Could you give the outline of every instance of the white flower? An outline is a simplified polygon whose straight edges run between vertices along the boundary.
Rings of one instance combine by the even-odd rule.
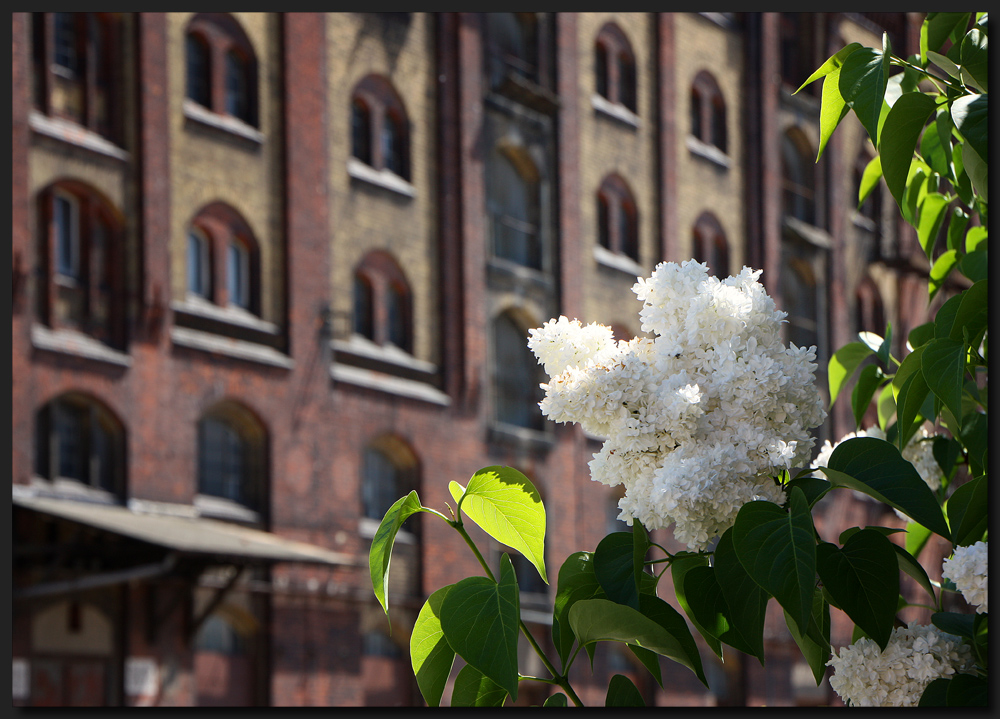
[[[840,697],[854,706],[916,706],[925,688],[935,679],[972,671],[973,661],[971,650],[959,637],[945,633],[933,626],[923,626],[911,621],[908,627],[895,627],[883,652],[871,638],[863,638],[834,654],[826,664],[835,668],[829,683]]]
[[[757,280],[761,272],[748,269],[723,281],[709,276],[705,263],[661,263],[649,278],[639,279],[633,289],[643,304],[640,314],[643,330],[654,333],[656,338],[614,342],[609,328],[558,318],[531,332],[528,345],[550,375],[540,407],[554,421],[577,422],[587,431],[607,439],[590,464],[592,479],[611,485],[624,484],[620,518],[630,524],[635,517],[651,530],[674,524],[674,536],[693,549],[701,549],[732,525],[741,506],[757,498],[782,503],[784,494],[773,478],[782,470],[808,462],[814,441],[808,432],[826,417],[815,382],[815,348],[786,347],[779,338],[783,317]]]
[[[974,545],[958,547],[954,552],[952,557],[943,560],[942,576],[954,583],[968,603],[976,608],[977,613],[988,613],[988,583],[987,579],[988,559],[988,542],[978,541]]]

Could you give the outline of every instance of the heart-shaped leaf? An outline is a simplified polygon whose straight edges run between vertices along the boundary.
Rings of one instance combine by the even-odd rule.
[[[440,624],[448,643],[465,661],[505,690],[516,702],[518,682],[517,659],[517,646],[519,626],[519,592],[515,572],[508,556],[505,552],[501,557],[500,578],[498,583],[485,577],[469,577],[454,584],[443,600],[440,611]]]
[[[681,608],[691,621],[715,654],[721,658],[722,654],[721,646],[718,637],[701,625],[693,610],[692,604],[688,600],[685,586],[686,576],[689,571],[697,567],[707,567],[708,561],[706,557],[699,555],[690,555],[676,558],[670,565],[670,570],[676,597]],[[691,598],[697,604],[703,601],[703,594],[699,593]],[[721,592],[716,583],[715,593],[721,600]]]
[[[738,650],[753,656],[756,651],[749,640],[743,637],[739,629],[732,619],[733,613],[724,597],[714,569],[708,566],[698,566],[690,569],[684,576],[684,590],[691,602],[689,615],[705,638],[714,640],[717,647],[721,641]],[[721,658],[723,653],[720,647],[715,653]],[[756,591],[761,592],[760,588],[755,586]]]
[[[808,622],[812,596],[816,583],[815,555],[816,545],[809,506],[801,489],[793,488],[789,495],[789,507],[787,511],[768,501],[749,502],[740,509],[733,527],[733,541],[737,556],[747,573],[788,612],[804,633]]]
[[[852,535],[841,549],[830,543],[820,543],[817,549],[817,568],[825,588],[833,597],[841,609],[869,636],[884,650],[892,632],[899,591],[898,561],[890,541],[878,531],[864,529]]]
[[[872,48],[862,47],[847,56],[840,70],[839,89],[844,101],[852,108],[871,138],[873,144],[878,145],[878,135],[877,126],[887,83],[889,58],[881,51]]]
[[[455,652],[448,643],[441,628],[440,618],[441,604],[453,585],[448,585],[432,593],[424,603],[415,622],[410,638],[410,652],[412,668],[419,688],[428,706],[438,706],[455,658]]]
[[[576,552],[567,558],[560,569],[558,575],[556,596],[554,602],[552,632],[553,642],[564,669],[575,639],[568,621],[568,613],[576,601],[597,598],[606,598],[594,571],[593,554],[586,552]]]
[[[467,665],[461,669],[456,677],[453,689],[451,707],[502,707],[508,694],[506,690],[472,666]]]
[[[813,594],[810,618],[807,632],[801,632],[791,615],[784,611],[786,625],[812,672],[818,687],[826,674],[826,663],[830,658],[830,628],[829,605],[825,602],[821,591],[817,589]]]
[[[634,570],[633,532],[613,532],[602,539],[594,553],[593,564],[596,577],[609,600],[639,609],[637,582],[642,577],[637,577]]]
[[[767,603],[770,596],[749,576],[736,554],[733,538],[733,531],[731,527],[722,534],[714,552],[713,561],[715,576],[730,612],[727,616],[730,624],[749,645],[750,651],[742,650],[758,658],[763,666],[764,659],[763,634]]]
[[[615,674],[610,681],[605,704],[606,707],[620,707],[631,706],[642,707],[646,706],[641,694],[629,678],[620,674]]]
[[[454,481],[449,484],[449,491],[469,518],[496,540],[517,550],[535,566],[543,580],[548,584],[544,560],[544,540],[546,524],[545,509],[538,491],[526,476],[512,467],[492,466],[480,470],[474,474],[466,488]]]
[[[541,706],[546,707],[568,707],[566,695],[560,692],[557,692],[546,699]]]
[[[878,146],[883,174],[887,187],[897,203],[902,207],[903,203],[903,191],[906,186],[911,162],[918,139],[928,119],[937,107],[934,97],[918,92],[903,94],[892,107],[884,123]]]
[[[848,487],[867,494],[900,510],[908,516],[946,538],[951,537],[936,497],[911,463],[904,459],[894,445],[886,441],[872,437],[855,437],[841,443],[832,453],[827,468],[823,470],[834,485]]]
[[[987,486],[985,477],[977,477],[960,486],[949,499],[946,506],[954,544],[958,546],[968,546],[982,540],[988,524],[987,509]]]

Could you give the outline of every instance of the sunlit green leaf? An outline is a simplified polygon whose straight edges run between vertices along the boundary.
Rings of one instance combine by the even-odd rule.
[[[945,41],[957,26],[963,26],[969,22],[969,13],[953,13],[939,12],[937,13],[928,13],[927,18],[922,25],[920,37],[920,51],[922,56],[926,58],[928,51],[938,51]]]
[[[453,689],[451,707],[499,707],[503,705],[508,693],[491,679],[470,665],[465,665],[456,677]]]
[[[964,96],[954,101],[951,106],[951,115],[956,127],[968,145],[972,147],[981,159],[985,161],[988,156],[987,134],[988,130],[988,99],[986,94]],[[968,162],[966,168],[968,172]]]
[[[948,177],[950,173],[951,155],[951,144],[942,144],[942,138],[936,127],[936,119],[934,125],[926,127],[920,142],[920,154],[934,171],[943,177]],[[938,117],[949,117],[946,107],[943,111],[939,111]],[[945,142],[948,142],[949,135],[945,135]]]
[[[988,298],[987,281],[985,279],[975,283],[969,288],[956,297],[960,298],[947,336],[954,340],[964,340],[963,328],[968,331],[970,337],[977,335],[987,325],[987,302]]]
[[[963,39],[960,52],[962,73],[962,79],[965,84],[974,87],[985,94],[988,80],[988,44],[987,35],[974,27]]]
[[[407,495],[397,500],[386,512],[372,540],[369,555],[369,563],[370,577],[375,595],[388,617],[388,585],[391,554],[397,532],[408,517],[421,510],[421,504],[416,491],[412,491]]]
[[[891,382],[886,384],[880,393],[876,404],[880,429],[885,431],[889,425],[891,419],[895,417],[896,407]]]
[[[959,207],[953,207],[948,227],[948,249],[958,251],[962,251],[962,240],[965,235],[966,229],[970,219],[970,215],[966,211]]]
[[[828,364],[828,382],[832,406],[847,381],[862,362],[874,353],[868,346],[861,342],[851,342],[837,350],[831,358]]]
[[[979,249],[980,245],[986,242],[988,238],[987,228],[980,226],[976,226],[969,229],[965,239],[965,253],[971,253]]]
[[[888,78],[888,56],[882,52],[872,48],[862,47],[847,56],[840,70],[839,89],[844,101],[852,108],[874,144],[878,145],[878,123]]]
[[[878,184],[882,177],[881,161],[877,155],[869,161],[863,172],[859,187],[858,208],[860,209],[861,206]]]
[[[960,78],[960,69],[956,63],[946,56],[933,51],[928,51],[928,57],[931,63],[935,65],[942,70],[948,75],[956,79]]]
[[[410,655],[413,672],[422,695],[429,706],[438,706],[455,658],[455,652],[450,646],[444,636],[440,622],[441,603],[453,585],[447,585],[431,594],[422,607],[415,622],[410,638]]]
[[[902,206],[903,191],[906,185],[911,162],[921,131],[936,107],[934,97],[921,93],[906,93],[896,101],[886,120],[878,146],[883,174],[888,189],[898,204]]]
[[[893,626],[899,589],[898,563],[891,542],[876,530],[864,529],[851,536],[841,549],[824,541],[817,548],[817,569],[825,587],[835,598],[840,608],[884,650],[888,643]]]
[[[905,543],[906,551],[916,558],[920,553],[932,534],[931,530],[916,522],[908,522],[906,527],[907,535]]]
[[[491,466],[480,470],[474,474],[466,489],[454,481],[449,484],[449,490],[469,518],[496,540],[517,550],[535,566],[543,581],[548,583],[544,561],[544,541],[546,525],[545,509],[538,491],[526,476],[512,467]]]
[[[849,108],[841,94],[839,84],[841,68],[837,67],[823,79],[820,119],[820,137],[816,160],[818,162],[830,138],[837,127],[848,112]]]
[[[862,420],[871,402],[874,393],[884,378],[882,371],[877,365],[866,365],[861,371],[852,393],[851,402],[856,428],[860,428]]]
[[[928,258],[932,259],[933,251],[948,205],[948,199],[940,193],[930,192],[925,197],[919,208],[919,217],[917,227],[919,240]]]
[[[793,94],[795,94],[802,90],[805,86],[837,70],[842,66],[844,59],[856,50],[860,49],[862,45],[856,42],[852,42],[827,59],[819,68],[810,75],[807,79]]]
[[[988,169],[986,158],[983,157],[967,142],[962,145],[962,159],[965,170],[975,191],[975,193],[985,201],[988,201]]]

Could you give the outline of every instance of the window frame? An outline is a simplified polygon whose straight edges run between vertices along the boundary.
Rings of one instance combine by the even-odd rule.
[[[613,253],[639,262],[640,253],[639,216],[637,204],[627,183],[618,175],[613,173],[605,177],[598,188],[596,195],[598,214],[598,244]],[[607,236],[607,245],[601,240]]]
[[[251,263],[250,259],[251,251],[243,241],[237,235],[228,240],[226,254],[226,276],[227,304],[231,307],[236,307],[242,310],[251,311],[252,294],[251,289]]]
[[[239,122],[251,128],[258,129],[260,123],[259,108],[260,84],[259,63],[253,45],[240,23],[230,13],[197,13],[190,20],[185,29],[184,57],[186,81],[185,98],[210,112]],[[198,69],[191,64],[193,59],[189,51],[193,45],[192,39],[202,42],[208,49],[207,63],[202,72],[207,90],[207,105],[191,95],[192,75]]]
[[[536,432],[545,432],[549,424],[538,405],[544,396],[538,385],[545,381],[544,373],[526,344],[527,331],[525,323],[520,321],[510,309],[495,315],[491,322],[490,335],[492,363],[491,401],[493,422],[498,425]],[[525,388],[531,391],[529,395],[522,395]],[[504,337],[505,330],[510,332],[509,338]],[[517,337],[517,341],[503,341]]]
[[[213,297],[211,249],[211,240],[206,232],[200,227],[192,226],[188,231],[187,276],[187,296],[194,296],[211,302]],[[197,265],[193,267],[192,243],[197,245],[194,255],[197,259]],[[198,287],[192,287],[193,269],[197,274],[197,281]]]
[[[689,97],[690,106],[689,111],[689,135],[706,145],[714,147],[727,156],[729,151],[727,103],[718,82],[710,72],[702,70],[697,73],[692,81]]]
[[[707,264],[710,273],[721,280],[729,276],[730,272],[729,244],[721,224],[713,213],[705,210],[698,218],[692,227],[692,257],[696,260]]]
[[[413,293],[405,274],[394,256],[385,250],[372,250],[362,257],[355,267],[353,274],[351,315],[352,319],[351,333],[382,347],[390,346],[412,355],[414,350]],[[370,317],[370,334],[367,327],[359,327],[358,289],[363,286],[366,290],[365,294],[371,305],[366,317]],[[397,327],[393,327],[393,317],[399,318]],[[398,310],[393,310],[394,303],[398,306]]]
[[[372,74],[364,77],[357,83],[351,93],[350,112],[351,157],[378,171],[387,172],[409,183],[411,178],[410,137],[411,131],[408,115],[401,97],[389,81],[382,76]]]
[[[199,415],[195,428],[195,503],[204,514],[224,519],[263,525],[268,507],[268,432],[259,419],[244,406],[231,400],[222,400]],[[221,461],[224,476],[208,475],[215,472]],[[223,457],[213,461],[210,453]],[[212,436],[213,426],[220,430]]]
[[[617,24],[610,22],[602,26],[594,40],[595,93],[614,104],[620,105],[634,114],[638,114],[638,69],[634,51],[627,37]],[[604,93],[601,87],[600,78],[604,79]]]

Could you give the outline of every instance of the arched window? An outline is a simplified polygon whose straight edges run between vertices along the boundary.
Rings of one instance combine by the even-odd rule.
[[[782,137],[782,146],[781,150],[783,187],[783,213],[809,224],[816,224],[816,208],[815,177],[813,153],[808,141],[799,130],[792,129]]]
[[[204,107],[210,108],[212,103],[210,89],[211,67],[211,57],[209,45],[204,36],[198,33],[192,32],[186,36],[186,83],[187,97]]]
[[[40,319],[54,329],[71,328],[85,333],[113,347],[122,348],[125,342],[124,311],[124,259],[121,215],[93,188],[77,181],[59,181],[37,195],[39,268],[42,281],[38,286],[37,309]]]
[[[598,244],[615,253],[624,255],[636,261],[639,259],[638,224],[638,214],[636,204],[630,189],[623,179],[617,175],[609,175],[602,182],[597,194],[598,224]]]
[[[782,81],[792,89],[798,89],[805,80],[819,63],[815,55],[816,49],[814,13],[791,12],[780,14],[780,61]],[[817,93],[821,83],[812,83],[803,90],[812,94]]]
[[[494,380],[494,416],[498,423],[540,431],[545,429],[545,421],[538,404],[544,396],[538,385],[545,381],[544,374],[527,345],[527,323],[519,322],[508,312],[498,316],[493,322]]]
[[[699,217],[692,230],[692,254],[694,259],[707,264],[711,274],[720,279],[725,279],[729,274],[729,257],[728,244],[721,226],[716,217],[710,212],[704,212]]]
[[[487,186],[487,204],[491,219],[491,231],[494,256],[535,269],[542,269],[542,254],[539,233],[539,220],[540,206],[538,172],[533,162],[521,148],[513,149],[497,149],[491,156]]]
[[[69,480],[122,497],[125,483],[125,440],[123,426],[103,404],[88,396],[71,392],[53,399],[37,411],[35,417],[35,472],[37,476],[51,480]]]
[[[192,226],[188,233],[187,273],[189,294],[206,299],[211,298],[211,255],[209,239],[201,229]]]
[[[382,250],[376,250],[366,254],[356,268],[354,273],[353,332],[379,345],[392,345],[406,352],[413,353],[412,323],[412,293],[405,275],[394,257],[389,253]]]
[[[362,634],[362,654],[365,656],[376,656],[397,659],[403,656],[403,653],[399,646],[383,631],[379,630],[371,630]]]
[[[637,112],[636,71],[636,64],[631,45],[625,35],[615,23],[607,23],[600,30],[595,41],[595,74],[597,81],[597,93],[613,103],[622,105],[633,112]]]
[[[199,13],[190,20],[186,32],[185,55],[187,86],[187,97],[193,102],[215,113],[228,115],[254,127],[258,126],[257,105],[258,72],[256,55],[248,37],[238,22],[228,13]]]
[[[389,435],[384,435],[374,440],[364,449],[361,459],[361,495],[363,516],[372,520],[381,521],[387,511],[396,501],[419,487],[419,463],[416,456],[407,444],[399,438]],[[403,529],[412,535],[418,532],[417,520],[412,518],[403,524]]]
[[[60,13],[32,13],[32,48],[34,83],[34,103],[39,112],[76,123],[114,142],[121,143],[121,83],[123,19],[121,13],[60,12]]]
[[[377,170],[386,170],[406,180],[410,180],[409,143],[409,120],[402,101],[397,92],[385,78],[375,75],[368,75],[358,82],[352,93],[351,110],[351,132],[353,157]]]
[[[726,119],[726,104],[721,91],[714,77],[708,71],[701,71],[695,77],[692,83],[690,94],[690,109],[691,135],[707,145],[711,145],[726,153],[728,146]]]
[[[534,82],[538,82],[538,50],[537,21],[533,13],[520,13],[492,12],[487,14],[487,32],[489,51],[488,56],[493,64],[492,78],[494,87],[498,86],[509,73]]]
[[[265,509],[266,435],[261,423],[247,410],[234,402],[224,401],[206,412],[198,422],[198,494],[221,499],[255,512]]]
[[[188,294],[222,306],[228,306],[256,314],[260,314],[260,285],[259,250],[253,234],[246,222],[236,210],[225,203],[215,202],[203,207],[191,221],[188,231]]]
[[[865,276],[859,283],[855,293],[855,322],[857,331],[869,331],[881,336],[885,333],[886,325],[884,307],[879,289],[870,276]]]

